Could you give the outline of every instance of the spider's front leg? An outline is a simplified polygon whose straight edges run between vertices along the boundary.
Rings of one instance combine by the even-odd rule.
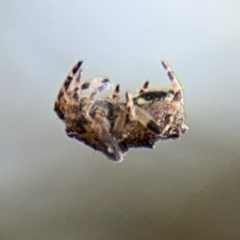
[[[174,97],[174,101],[181,101],[183,98],[183,93],[182,88],[175,74],[168,63],[165,61],[163,61],[161,62],[163,67],[167,72],[167,74],[172,84],[172,87],[175,95]]]
[[[111,97],[108,97],[105,99],[114,103],[118,103],[120,100],[120,95],[119,97],[120,90],[120,86],[121,85],[117,84]]]
[[[54,110],[58,116],[61,120],[65,120],[66,110],[67,112],[67,107],[70,105],[74,105],[74,102],[71,96],[71,94],[69,94],[69,88],[72,81],[76,73],[77,73],[81,66],[83,62],[84,61],[78,61],[71,70],[65,79],[62,85],[56,98],[54,106]],[[76,101],[75,102],[76,104]]]
[[[147,91],[149,87],[149,81],[146,81],[141,88],[138,93],[140,94],[146,92],[147,92]]]
[[[167,72],[167,74],[172,84],[173,94],[174,92],[173,98],[171,102],[171,104],[168,110],[167,116],[169,116],[169,118],[161,134],[161,135],[165,137],[166,136],[169,138],[178,138],[184,133],[188,130],[188,126],[184,123],[184,119],[183,98],[183,89],[179,82],[179,81],[173,70],[172,70],[170,66],[166,61],[161,61],[163,67]],[[168,101],[166,101],[166,106],[168,103]]]

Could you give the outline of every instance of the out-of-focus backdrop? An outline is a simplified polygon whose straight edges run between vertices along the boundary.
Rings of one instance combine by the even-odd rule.
[[[236,0],[214,0],[202,1],[180,0],[161,1],[157,0],[127,1],[94,0],[70,1],[11,1],[3,0],[1,4],[0,85],[0,240],[40,240],[44,239],[69,240],[84,239],[88,240],[177,239],[240,239],[240,140],[239,136],[240,102],[239,98],[240,84],[240,2]],[[94,76],[108,76],[114,84],[121,83],[123,93],[128,90],[134,92],[146,79],[150,79],[151,86],[169,86],[170,82],[160,64],[161,59],[167,59],[179,77],[184,87],[186,108],[186,122],[191,130],[179,141],[168,141],[158,143],[154,151],[145,149],[131,150],[121,164],[115,164],[97,152],[76,141],[70,139],[65,135],[63,123],[57,118],[53,111],[54,99],[65,76],[77,59],[85,60],[84,78],[88,79]]]

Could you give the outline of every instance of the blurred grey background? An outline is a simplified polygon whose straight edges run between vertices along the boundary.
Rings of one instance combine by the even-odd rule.
[[[25,1],[1,0],[0,34],[1,38],[0,79],[1,83],[0,108],[0,240],[66,240],[84,239],[88,240],[157,239],[240,239],[240,140],[239,135],[240,103],[239,99],[240,83],[240,2],[236,0],[204,0],[200,1],[180,0],[161,1],[157,0],[127,1],[94,0],[68,1]],[[145,149],[131,150],[121,164],[116,164],[79,142],[70,139],[65,135],[63,123],[58,119],[53,111],[53,103],[59,88],[67,73],[78,58],[85,61],[84,78],[88,79],[94,76],[108,76],[114,84],[121,83],[123,93],[127,90],[134,92],[146,79],[150,79],[151,86],[170,86],[169,81],[159,62],[163,59],[167,59],[173,67],[184,87],[186,108],[186,122],[191,130],[178,141],[169,141],[158,143],[154,151]]]

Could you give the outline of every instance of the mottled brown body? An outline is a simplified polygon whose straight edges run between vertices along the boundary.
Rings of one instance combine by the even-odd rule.
[[[172,138],[179,138],[188,129],[184,122],[183,97],[182,89],[177,80],[174,74],[166,62],[161,62],[167,71],[169,77],[172,82],[172,89],[168,91],[148,91],[149,81],[145,82],[138,95],[133,98],[127,93],[125,102],[119,98],[120,86],[117,85],[114,92],[110,98],[102,99],[95,99],[97,93],[103,90],[109,80],[105,79],[100,80],[97,85],[92,86],[92,83],[80,83],[81,73],[80,67],[83,61],[79,61],[68,75],[63,84],[56,99],[54,109],[59,118],[65,122],[67,135],[76,139],[84,143],[90,147],[101,152],[114,161],[119,161],[123,160],[123,153],[129,150],[127,148],[138,147],[142,147],[153,148],[156,141]],[[83,90],[87,88],[92,88],[89,96],[85,97],[81,95]]]

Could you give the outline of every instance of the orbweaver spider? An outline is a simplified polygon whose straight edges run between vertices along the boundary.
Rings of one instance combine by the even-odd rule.
[[[153,148],[156,141],[172,138],[178,138],[189,129],[184,123],[183,96],[182,89],[175,75],[167,63],[163,61],[162,64],[167,71],[169,77],[172,83],[172,89],[168,91],[148,90],[149,81],[144,83],[137,96],[132,98],[127,92],[124,101],[119,98],[120,86],[117,85],[112,96],[104,99],[96,99],[97,94],[105,89],[109,81],[108,79],[100,79],[96,85],[96,81],[84,82],[80,81],[82,74],[81,66],[84,61],[79,61],[72,69],[67,76],[61,87],[55,102],[54,109],[59,118],[65,122],[67,135],[80,141],[92,148],[103,153],[110,159],[117,161],[122,161],[124,152],[128,151],[128,148],[135,147],[142,147]],[[83,96],[82,91],[91,87],[91,92],[89,96]]]

